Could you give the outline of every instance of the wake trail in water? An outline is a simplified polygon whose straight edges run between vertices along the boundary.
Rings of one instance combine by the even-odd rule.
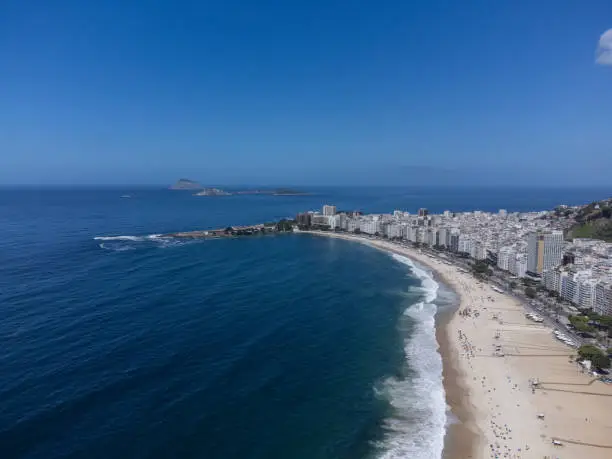
[[[383,459],[415,458],[424,459],[440,459],[442,455],[447,422],[447,408],[442,376],[442,361],[435,333],[435,315],[438,307],[432,302],[437,298],[439,285],[427,271],[415,265],[410,259],[396,254],[391,254],[394,259],[410,267],[412,274],[422,282],[419,289],[423,294],[423,300],[408,307],[402,314],[413,323],[410,333],[404,341],[404,350],[407,362],[414,373],[403,377],[390,377],[383,384],[382,395],[388,399],[393,409],[393,414],[384,421],[385,434],[383,440],[377,445],[382,451],[379,457]]]

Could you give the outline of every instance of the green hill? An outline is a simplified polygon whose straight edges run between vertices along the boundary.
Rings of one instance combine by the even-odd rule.
[[[580,208],[575,216],[576,225],[571,228],[569,235],[572,238],[587,238],[600,239],[608,242],[612,242],[612,200],[608,199],[600,202],[594,202]]]
[[[612,220],[608,219],[601,219],[585,223],[579,224],[573,227],[570,233],[570,238],[587,238],[600,239],[608,242],[612,242]]]

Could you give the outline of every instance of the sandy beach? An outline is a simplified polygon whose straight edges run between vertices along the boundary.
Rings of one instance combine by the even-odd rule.
[[[438,340],[444,363],[444,382],[448,404],[461,422],[449,430],[445,458],[573,458],[608,459],[612,457],[612,387],[581,371],[580,366],[574,362],[575,350],[554,338],[551,329],[526,319],[523,305],[513,297],[496,292],[487,284],[479,281],[470,274],[419,251],[389,242],[369,239],[343,233],[311,232],[318,235],[357,241],[379,249],[404,255],[431,269],[440,280],[454,289],[460,298],[460,306],[438,331]],[[529,384],[533,379],[540,381],[536,388]],[[554,446],[553,439],[562,444]]]

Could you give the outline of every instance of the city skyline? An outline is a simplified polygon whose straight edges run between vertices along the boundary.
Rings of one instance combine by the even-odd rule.
[[[9,2],[3,13],[0,49],[7,64],[0,77],[3,107],[0,111],[0,184],[163,184],[184,176],[215,184],[378,185],[441,184],[581,186],[607,184],[612,147],[607,120],[612,117],[612,22],[612,4],[602,0],[591,2],[588,9],[578,4],[490,4],[408,4],[394,1],[383,8],[371,2],[347,9],[342,2],[311,2],[306,5],[240,1],[230,4],[158,4],[145,8],[116,1],[93,5],[69,0],[58,4]]]
[[[321,211],[310,211],[297,214],[295,218],[296,229],[321,229],[390,240],[400,244],[408,243],[442,254],[447,253],[461,255],[477,263],[483,263],[499,268],[506,276],[506,281],[527,280],[577,306],[607,316],[612,316],[612,243],[593,237],[574,237],[565,241],[564,233],[571,235],[575,222],[573,214],[582,210],[586,206],[560,206],[556,209],[524,212],[508,212],[505,208],[493,213],[479,210],[456,212],[446,210],[438,214],[430,214],[427,208],[419,208],[417,214],[395,209],[392,213],[363,214],[359,212],[337,212],[335,205],[325,204]],[[600,209],[600,204],[609,210],[612,198],[596,204],[595,209]]]

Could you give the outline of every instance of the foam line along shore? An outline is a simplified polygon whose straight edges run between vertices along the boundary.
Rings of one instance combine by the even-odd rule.
[[[325,232],[311,232],[313,234],[359,242],[407,257],[432,269],[441,280],[456,291],[460,298],[460,306],[437,333],[444,364],[446,398],[460,422],[459,426],[449,429],[444,456],[451,459],[468,457],[481,458],[501,457],[520,458],[562,457],[567,458],[608,458],[612,449],[609,432],[612,428],[612,388],[583,372],[573,359],[575,350],[554,339],[552,331],[543,324],[533,322],[526,318],[523,305],[514,298],[497,291],[454,266],[414,249],[389,242],[350,235]],[[470,440],[456,432],[461,428]]]

